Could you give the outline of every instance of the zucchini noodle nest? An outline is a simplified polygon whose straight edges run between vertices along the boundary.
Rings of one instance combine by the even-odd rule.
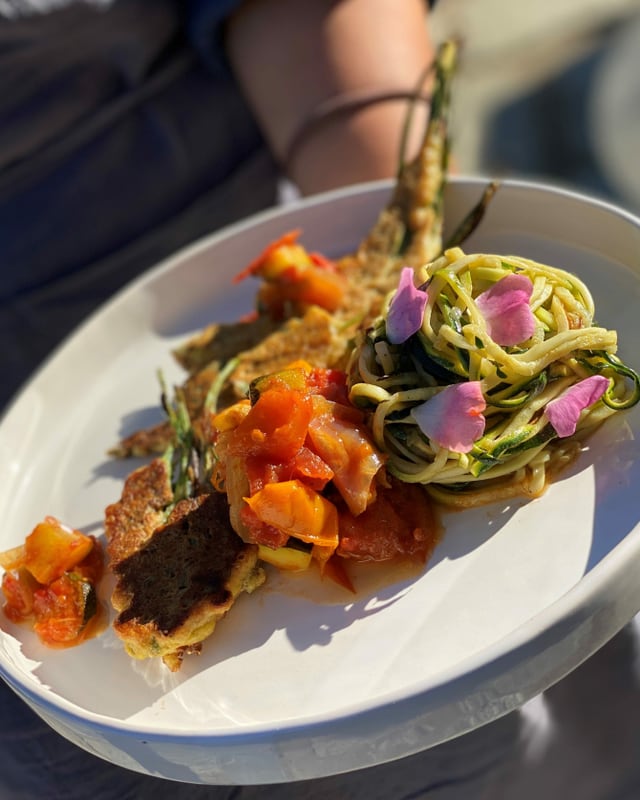
[[[392,292],[379,318],[361,334],[352,354],[349,370],[350,401],[369,412],[369,424],[377,446],[388,455],[387,470],[402,481],[424,484],[435,499],[448,505],[471,506],[514,495],[536,496],[543,492],[551,476],[575,457],[582,447],[582,439],[616,411],[629,408],[640,400],[639,376],[616,356],[617,333],[594,324],[594,302],[586,285],[571,273],[521,257],[466,253],[455,247],[415,273],[414,283],[427,294],[421,325],[401,343],[390,343],[387,330]],[[448,386],[476,381],[485,404],[482,435],[470,443],[467,452],[457,452],[442,446],[424,433],[412,412]],[[489,333],[491,327],[481,310],[478,297],[508,275],[524,275],[531,281],[528,313],[533,333],[516,345],[498,344]],[[580,410],[573,435],[559,436],[545,412],[548,403],[593,374],[602,376],[609,381],[598,400]]]

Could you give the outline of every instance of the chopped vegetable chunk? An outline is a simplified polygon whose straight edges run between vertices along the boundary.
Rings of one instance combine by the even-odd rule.
[[[67,647],[81,643],[97,630],[99,618],[96,587],[103,573],[102,551],[96,539],[66,526],[53,517],[48,516],[27,536],[24,544],[0,554],[0,564],[5,570],[1,586],[5,598],[4,611],[6,618],[16,623],[28,622],[43,643],[51,647]]]

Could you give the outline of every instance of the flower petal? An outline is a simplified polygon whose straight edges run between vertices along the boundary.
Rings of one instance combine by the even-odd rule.
[[[440,446],[454,452],[465,453],[471,450],[475,441],[482,436],[485,426],[485,419],[483,415],[486,405],[479,381],[449,385],[424,403],[414,408],[411,413],[423,433]]]
[[[568,437],[575,433],[578,420],[582,411],[600,399],[608,387],[610,381],[602,375],[593,375],[570,387],[559,396],[548,403],[545,409],[546,416],[560,438]]]
[[[386,333],[388,341],[393,344],[400,344],[404,342],[420,329],[428,296],[426,291],[416,288],[414,284],[414,271],[409,267],[404,267],[401,271],[398,288],[390,303],[386,323]]]
[[[511,346],[516,345],[530,338],[535,330],[535,321],[529,302],[533,289],[533,284],[526,275],[512,273],[498,281],[489,289],[481,294],[476,299],[476,305],[485,318],[490,336],[498,344],[502,346]]]

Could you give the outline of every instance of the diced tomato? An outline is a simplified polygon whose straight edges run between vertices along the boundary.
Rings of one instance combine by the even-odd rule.
[[[308,431],[310,446],[334,472],[333,481],[352,513],[356,515],[362,513],[375,496],[375,477],[383,465],[383,457],[375,447],[364,424],[356,424],[353,420],[362,420],[357,411],[317,396],[313,398],[314,412]]]
[[[3,574],[2,591],[5,597],[4,614],[14,622],[29,622],[43,643],[48,646],[63,647],[77,644],[98,629],[98,606],[94,587],[102,576],[104,568],[102,550],[96,539],[66,527],[53,517],[48,517],[26,538],[21,561],[14,560],[18,547],[6,555],[5,563],[12,561],[14,569]]]
[[[86,616],[87,595],[92,589],[86,582],[72,575],[66,573],[50,584],[34,591],[34,611],[35,617],[34,630],[44,644],[52,647],[73,645],[80,641],[87,621]]]
[[[276,470],[278,465],[275,465],[259,456],[249,456],[244,460],[243,467],[248,480],[248,493],[251,495],[259,491],[268,483],[278,479]]]
[[[244,503],[240,509],[239,514],[240,521],[243,527],[244,539],[248,542],[268,547],[273,549],[284,547],[287,543],[290,537],[286,532],[280,529],[266,523],[257,516],[250,506]]]
[[[285,462],[273,463],[259,457],[248,457],[245,462],[246,470],[249,481],[250,494],[254,494],[268,484],[295,479],[300,479],[306,484],[317,491],[321,491],[333,477],[333,472],[321,458],[307,447],[303,446],[294,457]]]
[[[435,516],[429,499],[422,487],[393,480],[389,487],[379,489],[376,499],[362,514],[355,516],[346,510],[340,512],[340,541],[337,551],[338,555],[362,561],[383,561],[402,556],[425,561],[437,542],[439,531]]]
[[[2,578],[2,589],[5,599],[4,612],[11,621],[19,623],[29,619],[33,613],[33,601],[34,591],[40,586],[26,569],[21,568],[15,572],[5,572]]]
[[[309,398],[297,392],[281,391],[274,388],[263,393],[234,431],[234,434],[228,445],[228,454],[233,455],[258,455],[278,462],[292,459],[304,443],[313,408]]]
[[[303,446],[298,452],[293,460],[293,468],[290,474],[289,479],[294,478],[299,478],[303,480],[305,484],[317,491],[321,491],[334,477],[334,472],[326,463],[323,459],[307,447]]]
[[[347,377],[345,371],[334,369],[328,369],[314,368],[309,374],[307,380],[308,390],[314,394],[320,395],[328,400],[339,403],[354,412],[358,420],[362,420],[362,413],[350,404],[348,397]]]

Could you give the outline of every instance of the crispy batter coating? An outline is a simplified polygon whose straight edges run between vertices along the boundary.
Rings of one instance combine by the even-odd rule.
[[[302,318],[292,318],[279,330],[267,337],[255,347],[240,354],[238,365],[229,377],[235,391],[235,399],[245,396],[251,382],[254,378],[283,369],[293,361],[301,359],[320,367],[331,366],[344,348],[344,337],[338,335],[334,326],[332,315],[317,306],[311,306]]]
[[[159,656],[172,671],[179,669],[185,653],[199,653],[202,641],[212,634],[219,620],[223,618],[243,591],[251,592],[265,581],[264,572],[258,563],[256,546],[244,543],[231,528],[226,495],[215,492],[180,501],[167,517],[164,510],[172,498],[168,467],[164,459],[157,459],[133,472],[126,481],[121,499],[106,509],[107,549],[117,581],[111,603],[118,613],[113,629],[122,640],[129,655],[140,659]]]

